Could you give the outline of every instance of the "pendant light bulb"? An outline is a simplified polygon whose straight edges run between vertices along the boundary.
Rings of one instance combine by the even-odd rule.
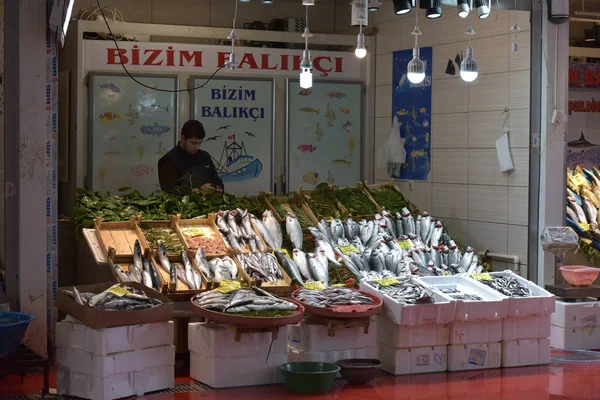
[[[304,89],[308,89],[312,87],[313,80],[311,68],[312,68],[312,64],[310,58],[310,53],[308,49],[305,49],[303,53],[303,57],[300,64],[301,71],[300,76],[300,86]]]
[[[462,61],[460,69],[460,75],[462,79],[466,82],[472,82],[477,79],[478,75],[478,68],[477,63],[473,55],[473,50],[472,46],[468,46],[466,52],[466,58]]]
[[[413,48],[413,56],[412,60],[408,63],[407,70],[407,77],[411,83],[416,84],[423,82],[425,78],[425,64],[420,58],[420,51],[418,47]]]
[[[367,55],[367,51],[365,46],[365,42],[364,35],[362,32],[358,34],[357,39],[357,46],[355,50],[355,53],[356,57],[361,59],[365,57]]]

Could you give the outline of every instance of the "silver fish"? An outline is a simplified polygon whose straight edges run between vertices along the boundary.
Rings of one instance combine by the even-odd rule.
[[[286,216],[286,230],[287,234],[295,249],[302,250],[303,240],[302,228],[295,214],[294,213],[288,212]]]
[[[163,242],[161,240],[158,245],[159,260],[161,266],[166,272],[170,273],[171,268],[171,264],[168,258],[168,256],[166,248]]]
[[[153,286],[152,278],[150,274],[147,270],[144,270],[143,273],[143,284],[151,289]]]
[[[255,215],[250,214],[249,217],[251,222],[253,226],[258,232],[262,237],[268,246],[272,248],[277,248],[276,243],[274,239],[269,232],[261,220],[254,216]]]
[[[254,237],[249,237],[248,240],[248,247],[251,253],[252,252],[256,252],[257,250],[257,243]]]
[[[280,224],[278,223],[270,210],[266,210],[263,214],[263,222],[270,235],[274,241],[274,247],[272,248],[281,249],[283,241],[283,237]]]
[[[84,301],[80,293],[76,287],[73,287],[74,298],[76,302],[80,305],[85,305]]]
[[[569,218],[575,222],[577,222],[578,219],[576,214],[574,210],[573,212],[573,209],[567,206],[566,209],[566,213]]]
[[[390,234],[391,235],[396,238],[398,235],[396,228],[396,225],[393,219],[393,217],[388,211],[384,210],[383,209],[382,215],[384,220],[385,220],[387,228]]]
[[[359,227],[355,221],[351,218],[348,218],[344,224],[345,235],[349,240],[353,240],[356,237],[360,235],[360,231]]]
[[[131,264],[128,269],[129,276],[130,276],[132,280],[138,283],[142,283],[143,278],[142,274],[143,270],[138,269],[138,266],[135,264]]]
[[[460,268],[462,268],[466,272],[469,268],[472,262],[474,257],[474,252],[473,254],[474,249],[468,246],[459,264]]]
[[[328,286],[329,279],[328,278],[328,271],[325,271],[322,264],[318,261],[317,256],[313,253],[307,253],[308,259],[309,267],[311,271],[311,274],[315,280],[322,282],[326,286]]]
[[[186,254],[184,250],[180,250],[180,256],[184,267],[185,273],[185,280],[187,281],[188,285],[191,290],[198,289],[200,288],[196,287],[195,280],[191,263]]]
[[[440,243],[440,239],[442,238],[443,232],[443,225],[439,220],[435,225],[431,240],[431,247],[438,247]]]
[[[288,256],[284,253],[278,250],[275,251],[275,252],[279,261],[282,266],[288,273],[292,279],[296,280],[298,283],[302,284],[304,281],[299,269],[298,265]]]
[[[237,212],[238,211],[232,210],[227,214],[227,224],[230,230],[238,241],[244,236],[245,236],[242,231],[236,220]]]
[[[229,233],[229,227],[227,222],[224,217],[225,215],[223,211],[219,211],[216,216],[216,223],[220,230],[225,234]]]
[[[317,241],[317,247],[323,250],[324,250],[327,259],[332,263],[338,266],[342,266],[341,265],[336,259],[334,250],[332,246],[329,242],[325,241]]]
[[[578,220],[574,222],[580,222],[586,224],[588,223],[585,213],[582,208],[578,205],[576,200],[573,198],[568,198],[569,202],[568,203],[570,207],[574,210],[577,216]]]
[[[339,239],[344,237],[344,230],[343,225],[340,219],[332,219],[331,226],[331,235],[333,239],[333,241],[337,241]]]
[[[117,278],[120,282],[128,282],[132,281],[131,277],[127,274],[125,272],[119,264],[113,264],[113,269]]]
[[[404,233],[402,218],[402,214],[398,212],[396,212],[396,222],[395,220],[396,226],[396,230],[397,238],[405,234]]]
[[[583,208],[587,218],[588,218],[588,221],[596,223],[598,216],[598,211],[594,205],[587,198],[582,196]]]
[[[429,241],[427,241],[432,222],[432,218],[429,213],[425,212],[424,212],[422,216],[421,225],[421,230],[420,234],[420,238],[426,243]]]
[[[141,282],[141,274],[143,270],[142,253],[141,246],[139,240],[136,239],[134,243],[133,262],[140,274],[140,280],[137,282]]]
[[[311,280],[310,272],[306,255],[302,250],[294,249],[293,252],[293,259],[297,266],[301,275],[304,280]]]
[[[211,279],[212,277],[212,272],[208,263],[206,256],[204,252],[201,248],[199,248],[196,253],[195,257],[195,261],[198,266],[202,272],[207,278],[207,279]]]

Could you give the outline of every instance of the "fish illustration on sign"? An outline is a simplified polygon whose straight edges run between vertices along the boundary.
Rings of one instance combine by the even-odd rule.
[[[145,125],[140,128],[140,132],[145,135],[148,135],[159,136],[165,133],[170,131],[170,127],[160,125],[156,122],[155,121],[154,125]]]
[[[312,90],[310,89],[302,89],[298,94],[302,96],[308,96],[312,94]]]
[[[417,165],[416,161],[418,158],[422,158],[427,156],[427,154],[428,154],[426,150],[414,150],[410,152],[410,154],[412,161],[411,165],[413,171],[416,171]]]
[[[168,105],[165,107],[158,104],[149,104],[151,105],[147,105],[143,106],[143,109],[150,110],[153,112],[161,109],[168,113],[169,111],[169,105]]]
[[[420,110],[419,110],[421,114],[427,114],[427,109],[425,108],[420,108]]]
[[[350,109],[347,107],[341,107],[340,110],[342,113],[349,114],[351,113]]]
[[[321,179],[318,173],[316,172],[308,172],[302,177],[302,181],[305,183],[315,185],[319,183]]]
[[[348,119],[347,122],[342,125],[342,128],[348,133],[350,133],[353,127],[353,125]]]
[[[108,152],[103,153],[103,157],[106,162],[114,162],[118,160],[120,158],[121,154],[122,153],[112,151],[108,151]]]
[[[106,174],[107,171],[105,167],[101,167],[99,170],[99,179],[102,185],[104,184],[104,182]]]
[[[320,127],[318,122],[317,124],[316,129],[315,135],[316,133],[316,138],[317,142],[321,141],[321,139],[323,135],[323,131]]]
[[[348,141],[348,146],[350,153],[349,152],[349,157],[351,157],[353,153],[355,146],[355,142],[353,138],[351,136]]]
[[[226,126],[222,126],[217,129],[217,131],[224,130],[225,130],[231,127],[231,125],[224,125]]]
[[[396,113],[400,116],[405,116],[409,114],[407,110],[405,109],[401,109]]]
[[[333,165],[338,166],[348,167],[351,166],[352,163],[350,161],[343,159],[337,159],[332,162]]]
[[[328,122],[328,126],[330,127],[334,127],[334,125],[333,121],[334,121],[336,117],[334,112],[333,112],[331,108],[330,103],[328,103],[327,106],[327,110],[326,117]]]
[[[328,170],[327,181],[329,184],[333,185],[334,183],[335,182],[330,170]]]
[[[139,158],[138,159],[139,162],[142,158],[144,152],[144,148],[142,144],[141,143],[138,147],[137,152]]]
[[[116,130],[112,129],[111,129],[107,131],[104,136],[106,140],[113,140],[118,136],[118,132]]]
[[[110,91],[114,93],[121,93],[120,88],[113,83],[106,83],[104,84],[99,84],[98,86],[102,89]]]
[[[428,143],[429,143],[430,137],[430,135],[428,131],[425,135],[425,142]]]
[[[113,122],[117,122],[125,118],[123,117],[125,116],[116,113],[110,112],[103,112],[99,117],[102,121],[105,124]]]
[[[340,99],[346,97],[346,94],[345,94],[341,92],[329,92],[324,95],[331,99]]]
[[[311,153],[315,151],[316,151],[317,148],[314,146],[310,144],[301,144],[303,145],[299,145],[297,149],[301,152],[306,153],[310,152]]]
[[[429,121],[428,119],[424,119],[422,123],[423,128],[424,127],[428,127],[429,125]]]
[[[579,139],[568,142],[568,149],[571,151],[578,151],[582,152],[590,148],[595,147],[597,146],[587,140],[586,141],[583,131],[581,131],[581,135]]]
[[[413,105],[412,115],[413,119],[413,120],[416,124],[417,117],[417,114],[415,106]]]
[[[140,164],[142,165],[138,165],[131,168],[131,173],[136,176],[139,177],[150,174],[154,171],[152,167],[146,164]]]
[[[320,111],[319,109],[314,109],[309,107],[305,107],[298,110],[301,112],[305,115],[317,115],[321,112]]]
[[[140,140],[139,139],[137,136],[133,135],[131,137],[132,140],[136,141]]]
[[[126,115],[129,119],[129,124],[132,125],[136,122],[139,116],[138,112],[133,108],[132,103],[130,103],[128,107],[128,112]]]
[[[160,156],[163,156],[166,152],[166,150],[163,145],[163,144],[162,140],[158,145],[159,149],[157,153],[156,154]]]

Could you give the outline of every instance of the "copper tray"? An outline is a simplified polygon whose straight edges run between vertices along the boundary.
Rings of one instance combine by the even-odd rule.
[[[255,328],[269,328],[299,323],[303,319],[305,310],[304,306],[299,302],[294,300],[286,299],[285,300],[290,301],[298,305],[298,308],[293,315],[278,317],[253,317],[230,314],[205,309],[195,304],[194,300],[196,296],[195,296],[190,300],[196,313],[210,321],[218,323],[239,326],[247,326]]]
[[[330,318],[344,319],[359,318],[366,318],[380,313],[383,308],[383,301],[378,297],[372,294],[361,291],[357,291],[361,294],[374,300],[376,304],[346,305],[339,305],[333,308],[319,307],[307,304],[296,298],[296,294],[302,289],[298,289],[292,293],[292,299],[296,302],[304,306],[307,312],[319,316]]]

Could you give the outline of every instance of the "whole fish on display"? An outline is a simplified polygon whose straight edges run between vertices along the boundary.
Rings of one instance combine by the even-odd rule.
[[[310,271],[308,265],[308,261],[305,253],[301,250],[295,249],[293,252],[293,260],[296,264],[303,279],[306,280],[310,280],[311,278]]]
[[[302,250],[303,243],[303,239],[302,229],[300,224],[295,214],[288,212],[286,216],[286,230],[287,234],[295,249]]]
[[[340,305],[342,305],[376,304],[373,299],[362,294],[359,291],[343,287],[332,287],[321,290],[314,290],[300,289],[295,296],[299,300],[310,305],[318,307],[334,307]]]
[[[68,296],[70,296],[80,305],[105,311],[136,311],[151,308],[163,304],[163,302],[157,299],[148,296],[143,292],[135,288],[119,284],[116,284],[100,293],[81,293],[73,286],[73,292],[65,291]],[[125,289],[125,293],[121,297],[110,292],[116,289]]]
[[[193,300],[196,305],[206,309],[232,314],[239,313],[263,311],[295,311],[299,308],[295,303],[282,299],[259,288],[255,287],[249,289],[241,289],[227,293],[221,293],[216,290],[208,291],[195,296]]]
[[[275,245],[271,248],[279,249],[282,247],[283,237],[280,224],[277,221],[270,210],[266,210],[263,214],[263,223],[270,235],[273,239]]]
[[[278,266],[276,257],[269,253],[255,252],[256,253],[244,254],[240,254],[237,256],[240,263],[248,275],[252,278],[270,283],[275,284],[281,279],[283,279],[283,276]]]
[[[275,250],[275,253],[281,265],[291,278],[295,280],[300,284],[304,283],[303,277],[301,275],[298,265],[286,254],[278,250]]]
[[[484,280],[478,281],[484,284],[508,297],[530,297],[534,295],[531,290],[524,286],[514,277],[508,276],[509,277],[499,276],[491,276],[492,280]]]
[[[326,268],[318,259],[316,254],[312,253],[307,253],[308,263],[311,275],[314,280],[322,282],[326,286],[328,286],[329,282],[328,270]]]
[[[388,286],[384,286],[376,282],[369,283],[377,290],[381,292],[402,304],[426,304],[436,302],[430,294],[424,287],[408,278],[398,278],[399,282]]]

